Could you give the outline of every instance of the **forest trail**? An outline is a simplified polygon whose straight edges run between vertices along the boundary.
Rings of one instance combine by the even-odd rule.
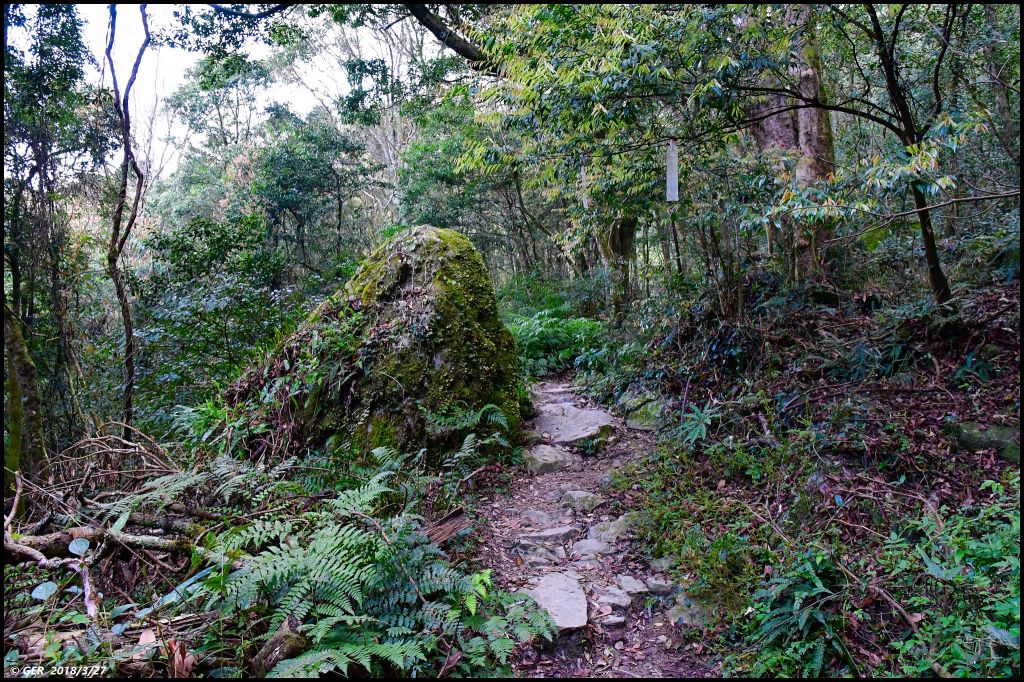
[[[654,447],[651,434],[627,428],[606,410],[587,404],[567,382],[540,382],[535,388],[536,415],[529,424],[531,443],[524,458],[528,472],[513,479],[507,490],[496,490],[478,509],[481,538],[477,560],[493,570],[495,581],[502,589],[526,591],[550,612],[561,632],[554,646],[543,645],[525,653],[517,666],[518,674],[529,677],[705,677],[714,674],[705,646],[685,640],[682,627],[699,626],[703,613],[665,573],[649,565],[645,554],[630,536],[634,490],[616,492],[613,482],[617,470],[646,456]]]

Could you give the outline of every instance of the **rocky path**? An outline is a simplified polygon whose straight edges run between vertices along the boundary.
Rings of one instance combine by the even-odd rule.
[[[496,580],[504,589],[527,591],[551,614],[561,632],[555,645],[526,652],[518,663],[517,672],[526,677],[700,677],[712,675],[701,644],[685,638],[683,628],[700,625],[702,613],[666,575],[648,565],[643,551],[632,542],[630,529],[637,521],[627,495],[615,496],[612,483],[618,469],[651,453],[653,441],[649,434],[629,429],[604,409],[588,406],[567,383],[549,382],[535,386],[535,403],[538,413],[530,425],[533,441],[525,456],[527,475],[516,477],[507,491],[496,491],[478,511],[482,538],[478,560],[492,569]]]

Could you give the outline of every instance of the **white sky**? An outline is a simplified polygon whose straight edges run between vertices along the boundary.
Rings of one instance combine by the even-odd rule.
[[[164,159],[164,177],[177,165],[177,150],[165,140],[173,130],[166,116],[159,113],[153,118],[153,112],[158,111],[162,100],[177,89],[183,82],[187,71],[196,65],[202,55],[177,48],[151,46],[144,55],[132,94],[131,110],[140,144],[144,144],[144,130],[149,120],[153,121],[154,136],[151,154],[156,159]],[[143,38],[142,23],[138,4],[118,4],[117,29],[112,53],[120,87],[124,88]],[[78,4],[77,8],[84,23],[83,37],[86,45],[102,68],[106,68],[104,58],[109,20],[108,6],[104,4]],[[295,112],[303,114],[308,113],[318,102],[306,89],[276,84],[266,92],[266,103],[277,101],[288,103]],[[172,10],[183,5],[163,4],[149,4],[147,10],[151,32],[155,34],[161,29],[173,26],[176,22]],[[257,57],[267,56],[268,47],[255,45],[250,52]],[[110,74],[102,73],[106,87],[110,85]],[[98,82],[102,72],[98,71],[91,76]],[[175,126],[173,132],[180,136],[183,131]]]
[[[139,159],[151,159],[147,173],[149,181],[167,177],[176,168],[180,150],[169,140],[172,135],[180,140],[185,136],[184,125],[170,121],[162,101],[184,83],[187,71],[198,63],[203,54],[176,48],[151,45],[143,57],[129,103]],[[347,79],[338,64],[339,53],[324,57],[318,56],[295,68],[301,85],[277,82],[265,90],[257,104],[262,107],[277,101],[288,106],[293,111],[303,116],[320,104],[328,105],[349,90]],[[124,88],[143,39],[142,22],[138,4],[118,4],[117,29],[112,54],[120,88]],[[83,22],[83,41],[97,63],[87,76],[93,84],[111,87],[111,80],[105,60],[109,12],[106,4],[76,4],[77,10]],[[394,67],[402,60],[402,55],[367,26],[348,34],[358,41],[356,49],[363,58],[381,58]],[[148,4],[147,11],[151,32],[156,35],[177,25],[173,9],[185,7],[180,4]],[[432,57],[444,51],[440,44],[429,37],[420,47],[421,56]],[[248,45],[250,57],[260,59],[270,57],[271,48],[262,44]],[[10,37],[12,41],[22,42],[26,37],[16,30]],[[317,30],[338,30],[325,21]],[[394,32],[409,28],[407,22],[396,26]],[[190,5],[199,11],[207,8],[202,5]]]

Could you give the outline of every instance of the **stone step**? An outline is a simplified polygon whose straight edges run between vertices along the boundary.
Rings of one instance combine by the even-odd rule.
[[[564,492],[561,499],[560,504],[565,507],[590,512],[607,501],[604,497],[591,492],[579,490],[569,490]]]
[[[570,404],[542,404],[533,423],[533,430],[541,435],[543,439],[554,445],[572,445],[594,438],[610,435],[615,427],[615,419],[603,410],[578,408]]]
[[[560,448],[545,444],[538,444],[529,448],[523,455],[524,463],[528,471],[534,475],[538,475],[560,471],[574,467],[578,461],[576,456]]]
[[[559,527],[550,528],[522,534],[519,536],[521,540],[529,543],[544,544],[562,543],[575,536],[581,531],[577,526],[557,526]]]
[[[575,392],[572,386],[563,384],[546,384],[542,383],[535,386],[535,391],[539,393],[554,394],[571,394]]]
[[[586,626],[588,621],[588,602],[584,591],[578,579],[564,573],[549,573],[538,580],[534,587],[526,591],[539,605],[549,613],[558,629],[560,634],[580,629]]]

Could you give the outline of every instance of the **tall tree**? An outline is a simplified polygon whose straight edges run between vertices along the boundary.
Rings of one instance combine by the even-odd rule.
[[[122,419],[123,423],[123,439],[131,439],[133,415],[133,399],[135,376],[135,337],[132,309],[120,263],[126,245],[139,216],[143,193],[143,173],[134,153],[130,110],[129,105],[131,92],[136,80],[142,59],[151,41],[146,3],[139,6],[144,34],[144,39],[139,49],[123,93],[120,90],[112,54],[116,34],[117,4],[110,4],[108,40],[105,54],[112,81],[115,108],[120,125],[121,141],[123,152],[119,172],[119,185],[116,204],[113,211],[106,260],[107,270],[115,288],[124,330],[124,344],[123,348],[124,378]],[[134,177],[134,188],[129,205],[129,182]]]

